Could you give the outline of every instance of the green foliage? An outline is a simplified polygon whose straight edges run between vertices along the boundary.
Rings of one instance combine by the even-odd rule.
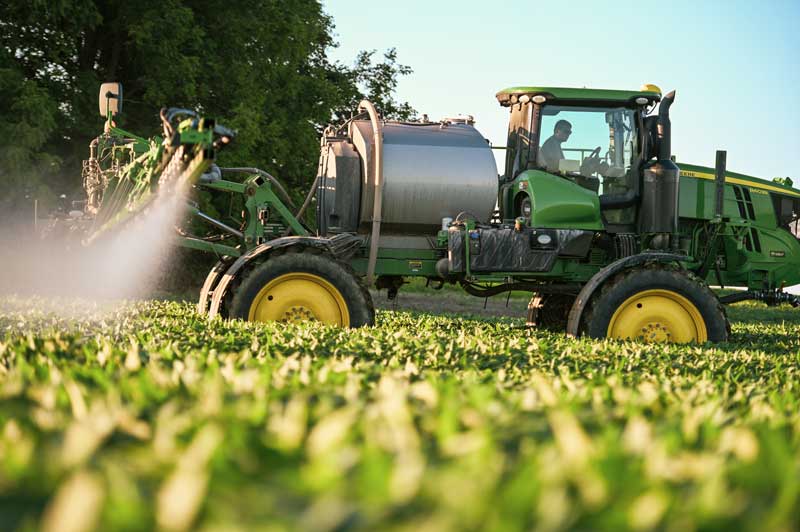
[[[321,326],[205,321],[184,303],[144,302],[87,309],[85,303],[0,300],[0,522],[11,529],[63,522],[106,530],[174,529],[365,530],[650,530],[797,530],[800,524],[800,323],[795,310],[741,304],[733,308],[733,341],[719,346],[673,346],[579,340],[521,328],[519,320],[477,320],[381,311],[376,328],[351,331]]]
[[[373,64],[373,58],[375,51],[363,51],[358,55],[353,72],[355,80],[357,86],[366,86],[370,98],[383,115],[397,120],[409,120],[416,117],[416,112],[407,102],[403,103],[396,102],[393,97],[398,81],[398,76],[410,74],[412,71],[410,67],[398,64],[396,50],[392,49],[385,53],[383,63]],[[354,109],[358,102],[351,101],[347,108]]]
[[[39,173],[49,173],[58,168],[60,158],[42,151],[45,142],[57,129],[57,107],[49,97],[45,89],[34,80],[25,79],[18,70],[2,66],[11,62],[5,50],[0,50],[0,99],[0,142],[0,198],[19,195],[38,195],[38,181],[32,178]]]
[[[347,115],[364,96],[374,98],[389,117],[406,117],[414,113],[408,104],[396,102],[392,95],[398,76],[410,73],[409,67],[398,64],[395,51],[388,51],[382,63],[373,63],[373,53],[360,54],[352,67],[329,61],[327,53],[333,46],[333,23],[317,0],[142,0],[135,2],[64,0],[54,2],[10,0],[0,4],[0,146],[0,191],[5,202],[12,206],[21,196],[43,183],[60,193],[80,191],[80,161],[88,156],[88,142],[102,130],[103,119],[97,113],[97,92],[101,81],[122,81],[125,100],[118,126],[147,137],[158,132],[157,110],[165,106],[193,107],[239,131],[237,142],[222,155],[222,164],[261,167],[281,178],[300,196],[314,178],[320,129],[333,118]]]

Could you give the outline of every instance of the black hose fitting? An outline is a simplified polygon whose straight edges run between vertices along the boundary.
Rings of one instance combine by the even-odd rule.
[[[731,304],[743,301],[752,300],[761,301],[765,303],[769,306],[776,306],[784,303],[788,303],[794,308],[800,307],[800,296],[788,293],[781,290],[748,290],[721,297],[720,300],[723,304]]]

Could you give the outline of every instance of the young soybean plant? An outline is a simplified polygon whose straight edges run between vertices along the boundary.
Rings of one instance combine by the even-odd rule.
[[[106,308],[61,302],[13,300],[0,298],[0,465],[3,523],[12,530],[29,523],[46,529],[66,520],[87,530],[149,529],[258,528],[266,522],[283,529],[357,528],[362,529],[411,528],[434,522],[436,529],[480,529],[527,530],[545,524],[552,528],[609,530],[678,528],[793,529],[798,525],[796,484],[800,395],[796,388],[800,326],[791,311],[747,303],[731,307],[732,343],[719,347],[589,341],[533,329],[520,330],[521,320],[482,320],[379,310],[374,327],[349,331],[316,323],[290,324],[200,319],[188,303],[145,301]]]

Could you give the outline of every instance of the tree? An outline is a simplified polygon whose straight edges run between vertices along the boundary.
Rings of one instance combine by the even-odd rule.
[[[292,190],[308,187],[316,167],[319,131],[329,121],[348,115],[363,97],[371,98],[388,117],[407,118],[414,114],[409,104],[394,100],[397,78],[412,71],[398,62],[395,50],[389,50],[380,63],[373,62],[375,51],[360,53],[352,67],[328,60],[327,52],[336,45],[332,38],[333,22],[317,0],[141,0],[134,2],[75,0],[41,1],[10,0],[0,5],[0,192],[8,206],[17,203],[22,195],[70,192],[80,188],[80,161],[87,156],[89,141],[100,131],[103,119],[96,113],[97,91],[102,81],[121,81],[124,87],[124,109],[118,125],[142,135],[158,134],[158,109],[167,105],[194,108],[239,132],[235,143],[220,156],[222,164],[259,166],[282,178]]]

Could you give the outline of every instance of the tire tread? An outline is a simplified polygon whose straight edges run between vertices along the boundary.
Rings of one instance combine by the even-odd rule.
[[[616,309],[608,308],[611,295],[620,290],[624,290],[624,283],[630,282],[630,277],[642,275],[655,279],[666,274],[665,280],[671,277],[676,286],[688,282],[692,288],[677,291],[692,301],[698,308],[705,322],[709,342],[726,342],[732,330],[724,306],[703,280],[691,272],[674,265],[668,265],[661,263],[651,263],[643,266],[622,271],[603,284],[598,293],[592,297],[581,319],[581,332],[593,338],[602,338],[606,336],[608,322]],[[702,307],[707,307],[710,312],[704,313]]]

